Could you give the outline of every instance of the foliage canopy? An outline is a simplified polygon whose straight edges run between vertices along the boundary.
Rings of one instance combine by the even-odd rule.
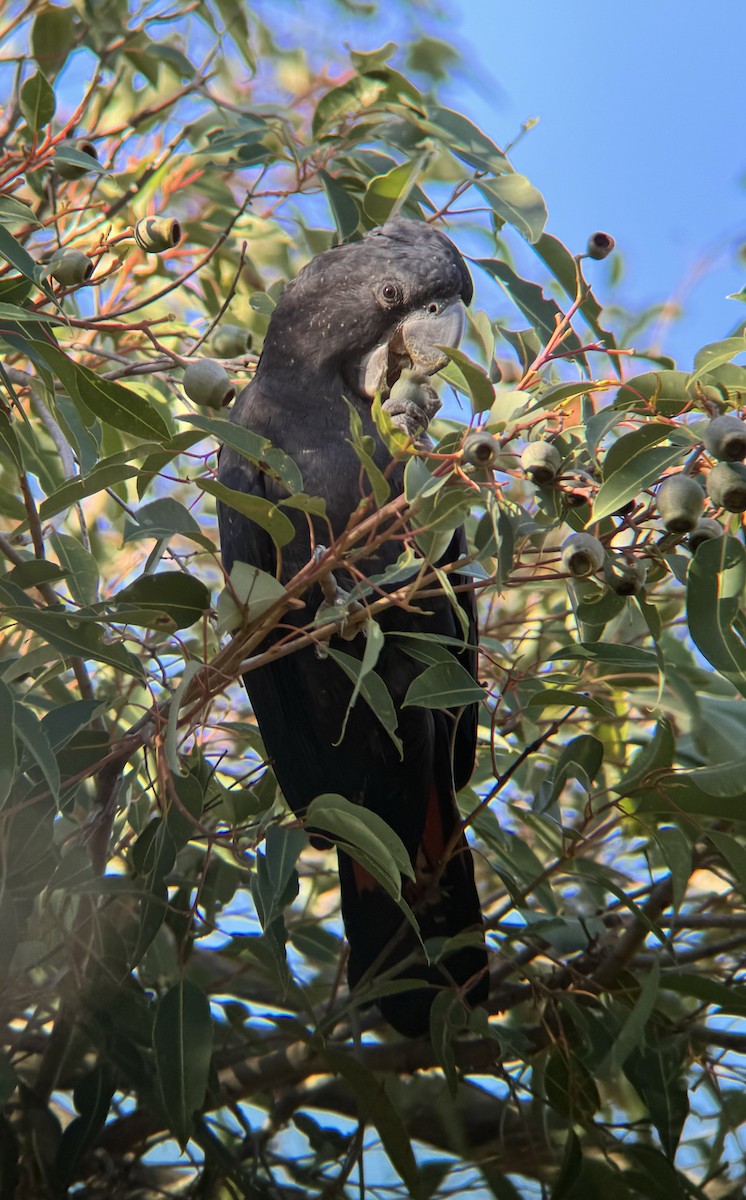
[[[710,1198],[742,1195],[743,1035],[731,1027],[743,1013],[746,630],[741,605],[746,570],[740,500],[693,498],[714,526],[698,546],[659,513],[655,493],[664,477],[706,481],[720,450],[705,438],[713,417],[739,412],[746,390],[740,333],[698,350],[691,372],[631,348],[619,313],[615,337],[590,283],[609,277],[594,239],[589,259],[550,235],[543,196],[484,132],[436,97],[453,52],[435,36],[364,52],[317,72],[234,0],[130,14],[114,0],[7,7],[3,35],[7,105],[0,162],[0,527],[2,638],[0,665],[0,952],[4,1025],[0,1071],[0,1199],[75,1195],[244,1197],[351,1196],[365,1191],[431,1197],[455,1194]],[[450,992],[434,1003],[430,1041],[403,1043],[341,981],[343,956],[333,855],[312,849],[279,795],[239,683],[240,669],[303,589],[249,571],[222,578],[214,519],[216,448],[224,440],[286,483],[286,505],[249,508],[280,546],[293,530],[283,506],[318,511],[295,462],[183,394],[182,373],[198,357],[219,358],[237,389],[249,378],[278,292],[310,255],[380,224],[393,212],[440,222],[471,259],[479,290],[465,345],[444,371],[446,407],[430,428],[436,451],[420,452],[380,414],[381,433],[406,464],[406,495],[396,498],[358,441],[372,531],[416,529],[401,559],[400,594],[413,602],[448,584],[449,564],[436,565],[456,526],[465,523],[481,615],[483,693],[478,768],[459,801],[474,843],[493,963],[490,1008],[467,1015]],[[396,840],[334,797],[319,797],[313,814],[396,889],[402,865]],[[429,666],[412,704],[469,700],[438,644],[411,646]],[[375,676],[379,599],[362,589],[371,630],[357,698],[397,737]],[[580,533],[601,542],[603,565],[579,575],[562,544]],[[541,483],[525,447],[551,443],[560,468]],[[328,622],[301,635],[326,644],[336,627]],[[535,271],[519,270],[527,243],[537,255]]]

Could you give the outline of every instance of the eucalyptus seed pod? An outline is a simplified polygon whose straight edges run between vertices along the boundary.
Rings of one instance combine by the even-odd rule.
[[[186,394],[195,404],[214,409],[220,409],[229,403],[235,397],[235,389],[225,369],[218,363],[213,360],[204,358],[190,362],[184,371],[183,386]]]
[[[586,254],[593,259],[598,260],[605,259],[613,250],[615,246],[615,239],[610,235],[602,231],[596,231],[589,236]]]
[[[687,544],[692,553],[695,553],[698,547],[706,541],[717,539],[724,535],[724,530],[721,524],[716,520],[712,518],[701,518],[697,523],[687,539]]]
[[[554,482],[560,472],[562,461],[560,453],[552,443],[544,441],[536,441],[528,444],[524,450],[521,459],[521,465],[524,471],[531,476],[532,480],[540,486]]]
[[[746,456],[746,424],[733,414],[726,414],[717,417],[710,422],[704,436],[704,442],[708,453],[719,460],[728,462],[743,461]]]
[[[252,342],[252,335],[250,331],[240,326],[233,324],[221,324],[215,329],[211,336],[210,343],[213,354],[218,358],[235,358],[242,357],[250,350]]]
[[[719,462],[710,470],[707,480],[707,492],[715,505],[724,508],[730,512],[739,512],[746,511],[746,468],[740,463]]]
[[[97,162],[98,156],[95,147],[90,141],[83,139],[66,139],[57,143],[54,164],[55,173],[63,180],[75,180],[87,174],[90,168],[83,165],[65,161],[59,157],[59,151],[72,150],[84,155]]]
[[[83,252],[71,247],[58,249],[52,256],[48,265],[49,274],[61,285],[68,288],[76,286],[87,281],[93,272],[94,265],[91,259]]]
[[[463,461],[471,465],[479,467],[490,467],[499,453],[499,444],[495,438],[486,432],[476,432],[468,435],[463,443],[462,452]]]
[[[658,510],[667,530],[674,533],[688,533],[693,530],[704,508],[704,494],[698,482],[690,476],[678,474],[666,478],[658,488],[656,499]]]
[[[419,438],[427,429],[430,422],[440,409],[442,403],[428,376],[405,368],[392,386],[389,394],[382,404],[382,408],[391,418],[394,424],[403,432],[414,439]]]
[[[566,538],[561,549],[561,563],[564,570],[574,577],[580,578],[593,574],[603,566],[605,558],[605,551],[601,542],[593,535],[586,533],[573,533]]]
[[[172,248],[177,245],[181,237],[181,227],[179,221],[173,218],[163,217],[146,217],[137,222],[134,232],[135,239],[139,247],[149,253],[161,253]]]
[[[606,558],[604,565],[604,578],[609,587],[620,596],[637,596],[642,592],[646,579],[646,567],[640,560],[629,557],[622,553],[616,553]]]

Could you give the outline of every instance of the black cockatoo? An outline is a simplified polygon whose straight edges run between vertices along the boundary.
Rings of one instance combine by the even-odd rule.
[[[400,1032],[415,1037],[427,1031],[431,1004],[439,988],[457,985],[472,1005],[486,998],[488,987],[481,914],[470,852],[463,834],[444,868],[438,865],[458,820],[454,793],[467,782],[473,769],[476,734],[476,705],[455,712],[401,705],[411,683],[425,668],[406,652],[396,630],[463,640],[462,626],[447,596],[421,601],[421,613],[392,607],[377,617],[386,639],[376,666],[396,706],[402,756],[365,702],[358,697],[339,740],[353,685],[337,663],[307,647],[245,674],[245,683],[269,758],[288,804],[302,814],[316,795],[335,792],[377,813],[398,833],[410,855],[417,882],[404,881],[403,893],[417,917],[422,938],[448,938],[470,929],[477,935],[436,965],[427,964],[413,930],[394,901],[361,866],[339,850],[342,913],[350,948],[348,975],[350,986],[386,971],[421,984],[377,1000],[384,1017]],[[379,469],[391,468],[391,458],[372,421],[371,406],[376,393],[386,394],[404,368],[429,376],[448,361],[438,346],[458,344],[474,286],[461,256],[447,236],[423,222],[395,218],[357,242],[336,247],[315,257],[284,291],[271,318],[255,376],[236,402],[232,419],[286,452],[301,469],[306,493],[322,497],[336,538],[361,500],[361,463],[350,441],[350,405],[357,413]],[[221,503],[219,515],[223,562],[228,573],[238,560],[275,574],[277,555],[269,534],[246,517]],[[276,502],[287,496],[281,484],[226,445],[221,451],[219,479],[226,486]],[[285,509],[296,525],[296,537],[282,550],[281,579],[285,582],[308,563],[313,551],[306,514]],[[377,575],[400,556],[402,542],[392,539],[355,565],[366,576]],[[460,599],[471,633],[458,659],[475,674],[476,621],[473,595],[466,591]],[[305,610],[292,612],[284,620],[300,626],[311,621],[323,598],[317,585],[307,592]],[[337,645],[360,658],[365,644],[362,635]],[[318,544],[329,541],[329,525],[313,518]],[[457,559],[464,539],[459,530],[444,560]],[[338,586],[350,591],[354,581],[339,568],[335,573]],[[389,472],[393,489],[401,492],[402,474],[399,465]]]

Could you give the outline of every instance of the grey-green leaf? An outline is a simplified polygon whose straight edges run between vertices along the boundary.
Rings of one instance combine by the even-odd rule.
[[[154,1023],[153,1044],[157,1074],[165,1117],[183,1150],[192,1132],[194,1113],[202,1107],[206,1093],[213,1038],[213,1028],[209,1003],[203,991],[185,979],[169,990],[160,1002]]]

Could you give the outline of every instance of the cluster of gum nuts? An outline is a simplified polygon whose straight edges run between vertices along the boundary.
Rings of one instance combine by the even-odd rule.
[[[718,462],[708,471],[706,483],[707,495],[714,506],[733,513],[746,511],[746,423],[732,413],[711,419],[704,436],[704,445],[708,454]],[[715,519],[703,516],[705,493],[700,479],[684,471],[667,477],[660,483],[656,495],[658,512],[667,532],[686,537],[688,547],[693,554],[702,543],[723,536],[723,526]],[[561,567],[572,577],[583,578],[603,570],[604,578],[609,587],[619,595],[630,596],[641,593],[646,579],[646,567],[640,560],[623,553],[608,553],[601,541],[591,533],[571,533],[561,546]],[[563,462],[559,451],[550,441],[537,440],[528,444],[521,457],[521,467],[537,486],[552,485],[560,473]],[[491,465],[499,448],[498,443],[486,433],[475,433],[466,438],[462,452],[464,461],[483,467]]]

